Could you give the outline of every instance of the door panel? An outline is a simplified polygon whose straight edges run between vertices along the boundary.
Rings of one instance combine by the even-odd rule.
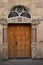
[[[8,45],[9,53],[8,51],[9,58],[24,57],[31,57],[31,26],[29,25],[9,25],[8,28]]]
[[[14,27],[13,26],[9,26],[8,29],[8,57],[11,58],[15,58],[16,56],[16,41],[13,39],[15,39],[14,34]]]

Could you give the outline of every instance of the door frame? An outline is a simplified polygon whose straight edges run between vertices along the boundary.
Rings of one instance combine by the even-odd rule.
[[[3,57],[6,59],[8,59],[8,35],[7,37],[8,33],[7,32],[8,24],[12,23],[11,22],[9,23],[7,22],[3,24],[3,31],[4,29],[3,33],[3,37],[4,35],[3,39],[7,39],[3,41],[3,47],[4,45],[3,51],[4,49],[3,53]],[[32,24],[32,22],[30,22],[32,28],[31,37],[31,55],[32,53],[31,57],[32,59],[35,55],[36,58],[36,53],[37,49],[36,48],[36,43],[38,43],[34,40],[37,38],[35,34],[36,33],[37,35],[36,31],[37,27],[36,26],[35,27],[36,23]],[[13,22],[16,24],[17,24],[17,23]],[[6,31],[6,36],[5,34]],[[11,21],[10,19],[9,21]],[[18,23],[18,24],[19,24],[20,23]],[[26,24],[26,23],[25,22],[25,24]],[[29,24],[29,23],[28,22],[28,24]],[[1,23],[1,25],[2,25],[2,24]],[[34,51],[34,49],[35,49],[35,50]],[[5,51],[6,51],[6,52],[5,53]],[[33,53],[34,53],[34,54],[33,55]]]

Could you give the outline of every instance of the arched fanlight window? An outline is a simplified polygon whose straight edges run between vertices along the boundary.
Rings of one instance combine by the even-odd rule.
[[[13,7],[10,13],[9,12],[8,18],[17,17],[15,16],[20,16],[28,18],[31,18],[31,15],[29,14],[27,9],[23,6],[17,6]]]

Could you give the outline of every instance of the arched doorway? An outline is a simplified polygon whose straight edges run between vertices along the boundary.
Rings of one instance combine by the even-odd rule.
[[[32,57],[31,56],[31,24],[29,23],[16,23],[18,24],[14,23],[10,23],[9,25],[8,23],[8,57],[11,58],[23,58],[21,57],[26,58]],[[16,7],[12,8],[11,12],[9,13],[8,18],[19,17],[31,18],[31,16],[26,8],[23,7],[25,6],[14,6]]]

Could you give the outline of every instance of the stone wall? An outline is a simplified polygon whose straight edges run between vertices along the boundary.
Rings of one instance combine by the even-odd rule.
[[[37,57],[42,58],[43,58],[43,21],[41,21],[41,22],[37,27]]]
[[[3,27],[0,23],[0,58],[3,58]]]
[[[4,17],[8,22],[8,15],[12,7],[17,5],[21,5],[25,6],[30,10],[32,18],[32,23],[34,19],[34,23],[36,19],[38,21],[41,23],[38,25],[37,26],[37,42],[33,41],[32,42],[32,47],[31,45],[32,49],[32,57],[35,58],[43,58],[43,21],[40,20],[43,20],[43,0],[0,0],[0,19],[2,19],[3,21]],[[8,43],[5,41],[3,45],[3,28],[4,28],[0,23],[0,58],[5,57],[3,58],[8,58]],[[0,21],[1,23],[1,20]],[[35,36],[34,35],[34,37],[35,37]],[[35,54],[35,52],[36,52],[36,53]]]
[[[23,5],[29,8],[31,12],[32,16],[32,18],[38,19],[36,18],[42,18],[43,16],[43,0],[38,1],[40,0],[1,0],[0,3],[0,15],[1,17],[5,17],[6,18],[8,14],[8,13],[13,6],[18,5]]]

